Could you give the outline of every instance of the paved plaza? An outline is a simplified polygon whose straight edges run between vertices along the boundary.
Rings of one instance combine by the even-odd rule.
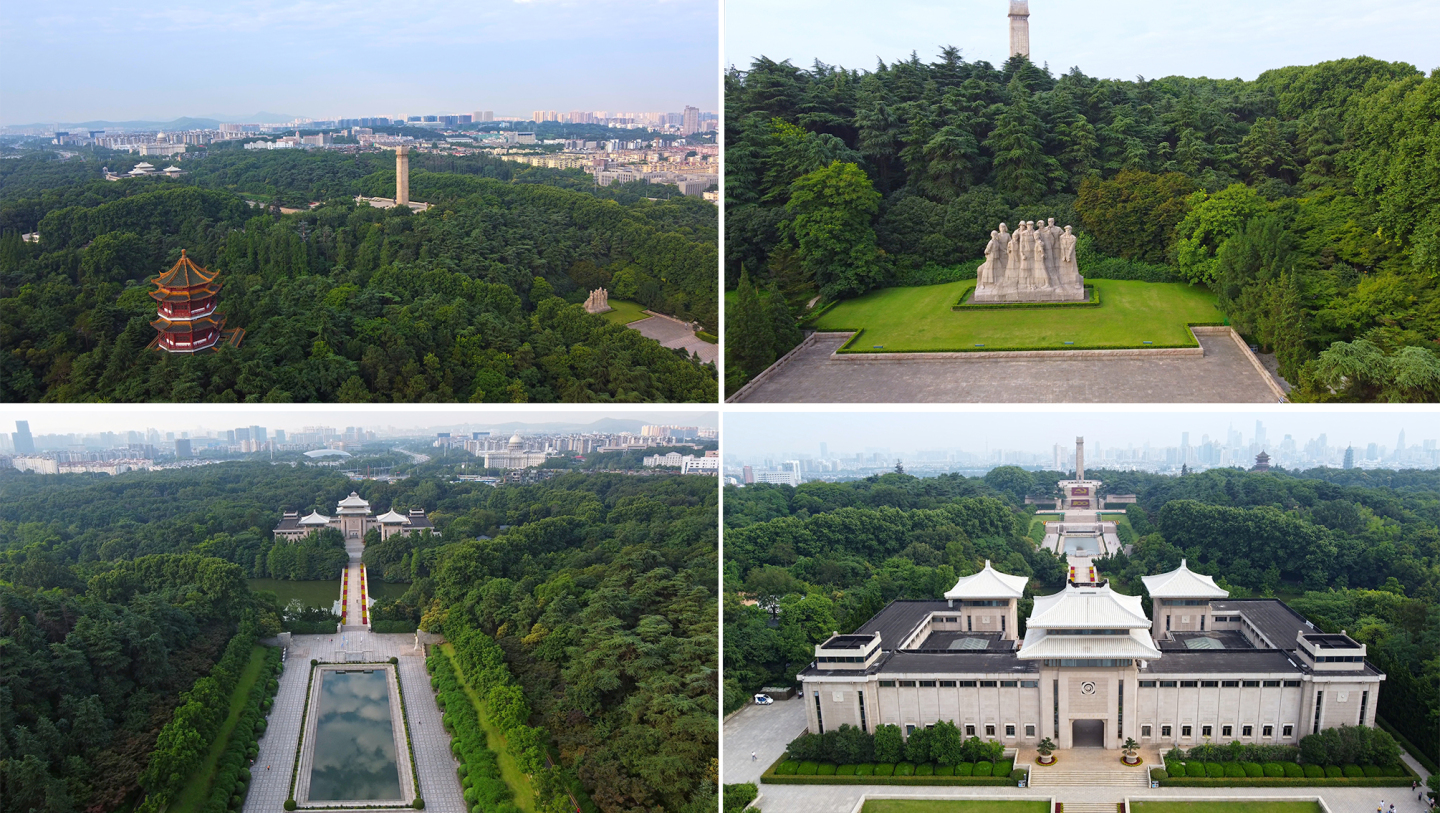
[[[749,705],[724,724],[724,784],[756,782],[762,798],[759,803],[764,813],[851,813],[862,795],[904,798],[993,799],[1032,799],[1050,797],[1069,805],[1104,803],[1114,804],[1126,799],[1322,798],[1332,813],[1371,813],[1382,798],[1387,806],[1394,801],[1398,813],[1421,813],[1427,809],[1408,788],[1298,787],[1262,788],[1171,788],[1149,789],[1142,780],[1128,774],[1114,785],[1066,785],[1043,781],[1033,788],[986,787],[781,785],[759,784],[760,773],[783,754],[786,745],[805,730],[806,718],[803,700],[788,700],[766,707]],[[1084,765],[1095,763],[1090,775],[1104,770],[1120,756],[1118,750],[1074,749],[1057,753],[1062,762]],[[1145,749],[1141,755],[1150,766],[1158,763],[1161,754],[1155,749]],[[1035,757],[1034,751],[1022,751],[1016,765],[1028,764]],[[1407,759],[1413,771],[1419,766]]]
[[[362,630],[346,630],[351,649],[369,649],[377,662],[397,657],[409,725],[409,733],[416,759],[419,794],[425,801],[426,810],[442,813],[468,813],[450,749],[450,737],[444,730],[424,664],[424,652],[415,650],[413,634],[377,634]],[[328,660],[340,645],[339,635],[299,635],[292,638],[265,735],[259,740],[259,755],[252,767],[252,780],[243,813],[282,813],[289,793],[312,658]]]
[[[830,355],[846,341],[846,336],[822,336],[746,394],[745,403],[1163,403],[1273,403],[1276,399],[1264,378],[1233,340],[1223,335],[1200,335],[1204,356],[1158,356],[1153,358],[1061,359],[834,359]]]
[[[703,363],[715,363],[718,358],[718,345],[706,342],[696,337],[689,324],[667,316],[655,314],[645,319],[630,323],[626,326],[636,330],[646,337],[654,339],[666,347],[682,349],[689,353],[696,353]]]

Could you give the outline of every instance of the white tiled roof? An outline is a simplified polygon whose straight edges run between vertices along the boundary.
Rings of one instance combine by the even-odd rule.
[[[408,524],[410,521],[408,517],[398,514],[393,509],[381,515],[376,519],[383,524]]]
[[[369,503],[358,495],[358,493],[352,491],[350,495],[338,503],[339,508],[369,508]]]
[[[1134,629],[1127,635],[1063,635],[1049,634],[1045,629],[1029,628],[1022,646],[1016,656],[1021,659],[1114,659],[1119,658],[1158,659],[1161,655],[1146,630]]]
[[[1228,597],[1228,592],[1217,586],[1212,577],[1193,572],[1187,566],[1184,559],[1178,569],[1165,573],[1141,578],[1151,598],[1211,598],[1220,599]]]
[[[1027,629],[1066,628],[1121,628],[1148,629],[1152,624],[1144,613],[1140,596],[1119,595],[1107,585],[1102,587],[1082,587],[1068,586],[1059,593],[1035,598],[1033,611],[1027,622]]]
[[[960,577],[953,588],[945,593],[945,599],[1003,599],[1023,597],[1025,587],[1029,577],[1011,575],[999,572],[993,568],[990,561],[986,560],[984,568],[976,574]]]
[[[318,511],[312,511],[312,513],[299,520],[299,524],[304,525],[324,525],[330,523],[330,518],[319,514]]]

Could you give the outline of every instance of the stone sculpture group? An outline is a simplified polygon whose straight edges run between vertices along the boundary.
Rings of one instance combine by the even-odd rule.
[[[1022,222],[1015,232],[1009,232],[1004,222],[993,233],[985,250],[986,262],[979,267],[976,287],[970,303],[1085,301],[1086,296],[1076,257],[1076,237],[1068,225],[1061,230],[1051,217],[1048,223]]]
[[[589,295],[585,303],[585,308],[588,313],[602,313],[614,310],[608,304],[608,290],[604,288],[600,288],[592,291]]]

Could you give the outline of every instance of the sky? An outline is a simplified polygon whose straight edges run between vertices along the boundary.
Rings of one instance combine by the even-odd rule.
[[[534,109],[680,112],[685,105],[718,111],[718,0],[347,0],[232,0],[222,3],[199,0],[74,0],[63,2],[0,2],[0,125],[101,120],[169,120],[181,116],[238,117],[259,112],[316,118],[492,111],[497,115],[527,115]]]
[[[716,411],[661,409],[485,409],[454,407],[428,408],[422,405],[402,407],[352,407],[318,404],[295,408],[230,409],[209,405],[202,407],[167,404],[133,405],[46,405],[43,409],[11,404],[0,407],[0,432],[13,433],[16,420],[28,420],[32,435],[138,431],[153,427],[162,431],[195,432],[201,428],[219,430],[256,425],[296,432],[302,426],[331,426],[343,431],[346,426],[358,426],[379,432],[392,428],[399,430],[432,430],[464,425],[481,432],[488,426],[516,422],[535,424],[555,423],[586,424],[605,418],[636,420],[649,424],[714,427],[719,423]]]
[[[1300,445],[1324,432],[1331,447],[1373,442],[1393,448],[1402,429],[1406,432],[1407,447],[1428,439],[1440,439],[1440,414],[1432,408],[1349,411],[1309,410],[1290,405],[1281,410],[1256,411],[1223,409],[1201,412],[1158,410],[1152,407],[1131,410],[1112,407],[1103,410],[1013,407],[1004,412],[967,411],[843,412],[726,412],[722,434],[722,449],[728,459],[760,459],[798,452],[818,458],[820,442],[827,443],[831,454],[862,452],[868,447],[888,448],[895,453],[934,449],[958,449],[974,452],[997,448],[1045,453],[1057,443],[1072,449],[1077,436],[1085,436],[1087,448],[1140,446],[1147,441],[1160,448],[1180,445],[1180,432],[1189,432],[1192,446],[1200,444],[1202,434],[1224,441],[1231,426],[1242,432],[1246,444],[1254,437],[1256,419],[1262,421],[1272,446],[1290,433]]]
[[[1362,55],[1410,63],[1427,72],[1440,66],[1440,4],[1430,0],[1389,0],[1383,3],[1360,0],[1206,0],[1202,2],[1142,2],[1138,0],[1030,0],[1031,60],[1058,75],[1077,65],[1089,76],[1118,79],[1156,78],[1174,75],[1253,79],[1265,70]],[[880,3],[864,0],[726,0],[725,64],[743,69],[760,55],[806,68],[816,60],[853,69],[874,70],[878,59],[890,63],[906,59],[914,50],[924,62],[934,61],[943,45],[958,47],[966,60],[1001,64],[1008,56],[1008,0],[896,0]]]

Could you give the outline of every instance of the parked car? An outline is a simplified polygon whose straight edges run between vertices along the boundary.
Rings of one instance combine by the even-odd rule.
[[[768,694],[756,694],[754,697],[754,702],[758,705],[772,705],[775,701]]]

